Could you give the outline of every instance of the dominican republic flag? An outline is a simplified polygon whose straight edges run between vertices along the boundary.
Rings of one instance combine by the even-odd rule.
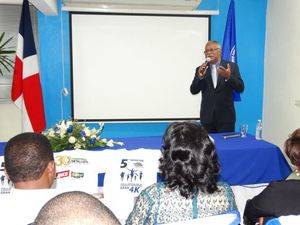
[[[233,62],[237,62],[236,42],[236,38],[235,19],[235,11],[234,0],[231,0],[227,16],[227,19],[226,26],[223,39],[222,52],[222,59]],[[241,99],[240,94],[234,91],[233,96],[234,101],[241,101]]]
[[[23,3],[21,18],[20,23],[15,63],[13,79],[11,95],[12,99],[17,106],[21,109],[22,113],[23,132],[42,132],[45,128],[45,119],[42,92],[39,75],[38,59],[37,57],[32,28],[28,0],[24,0]]]

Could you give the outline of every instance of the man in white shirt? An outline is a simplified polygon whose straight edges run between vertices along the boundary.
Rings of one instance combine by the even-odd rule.
[[[4,163],[5,171],[8,177],[12,182],[15,188],[20,189],[41,189],[50,188],[53,183],[56,176],[56,171],[54,159],[53,154],[50,143],[46,137],[40,134],[27,132],[29,133],[23,133],[16,136],[9,140],[5,148],[4,159]]]
[[[40,134],[34,133],[22,133],[9,140],[5,148],[4,157],[4,164],[5,172],[7,176],[14,185],[9,194],[4,194],[0,196],[0,207],[1,215],[0,224],[8,224],[21,225],[28,224],[34,221],[34,219],[41,208],[49,199],[57,195],[59,193],[54,189],[50,189],[56,176],[56,169],[51,145],[46,137]]]

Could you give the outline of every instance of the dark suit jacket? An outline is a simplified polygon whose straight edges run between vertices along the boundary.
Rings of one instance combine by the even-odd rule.
[[[200,114],[200,119],[202,123],[213,123],[213,114],[215,113],[216,119],[214,122],[227,123],[234,123],[236,119],[235,115],[235,111],[233,99],[233,90],[239,93],[244,91],[244,84],[239,71],[238,65],[234,63],[222,60],[219,65],[227,68],[227,64],[230,63],[231,73],[230,77],[226,82],[224,77],[218,76],[217,85],[214,89],[211,73],[210,67],[209,66],[203,79],[200,79],[197,74],[199,67],[196,68],[195,76],[192,83],[190,87],[190,92],[193,94],[198,94],[201,90],[202,94],[202,98]]]
[[[254,225],[259,217],[278,217],[286,215],[300,215],[300,180],[284,180],[286,181],[273,182],[266,187],[260,194],[256,196],[252,199],[247,201],[244,212],[244,224],[249,225]]]

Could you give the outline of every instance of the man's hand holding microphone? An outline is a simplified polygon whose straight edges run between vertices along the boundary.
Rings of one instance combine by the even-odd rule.
[[[207,69],[209,65],[209,63],[211,60],[211,58],[207,57],[205,61],[198,69],[198,75],[200,79],[203,79]]]

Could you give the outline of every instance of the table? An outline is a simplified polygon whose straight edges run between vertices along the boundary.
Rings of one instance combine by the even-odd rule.
[[[263,140],[256,140],[254,136],[248,135],[244,138],[237,137],[239,138],[224,139],[222,134],[211,134],[211,135],[215,141],[218,154],[221,166],[221,180],[225,181],[232,185],[254,184],[259,183],[268,183],[274,180],[281,180],[286,178],[291,173],[291,169],[281,151],[276,145]],[[152,149],[160,149],[162,142],[161,137],[156,136],[154,137],[146,137],[124,138],[116,139],[119,141],[126,143],[125,149],[130,150],[142,147]],[[117,150],[119,147],[115,147]]]
[[[215,141],[218,154],[221,166],[221,172],[220,179],[227,182],[231,185],[239,185],[261,183],[268,183],[274,180],[281,180],[286,178],[291,173],[291,169],[279,148],[275,145],[263,140],[255,140],[254,136],[249,135],[245,138],[239,138],[224,139],[222,134],[211,134],[211,135]],[[160,150],[162,139],[159,135],[153,137],[144,137],[122,138],[113,139],[116,141],[120,141],[124,142],[125,146],[116,146],[112,148],[116,150],[124,148],[128,150],[132,150],[140,148]],[[0,144],[0,156],[4,154],[5,141]],[[95,149],[92,151],[101,151],[104,149]]]

